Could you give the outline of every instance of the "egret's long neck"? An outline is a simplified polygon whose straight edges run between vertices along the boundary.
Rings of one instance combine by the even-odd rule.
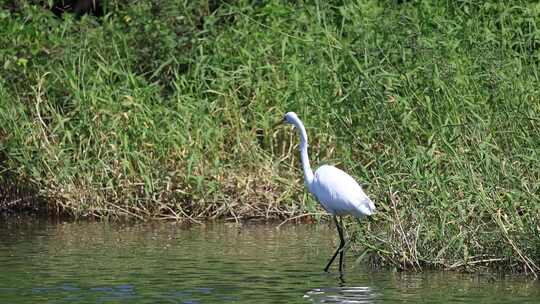
[[[308,154],[308,142],[307,133],[305,128],[302,122],[298,118],[292,122],[298,129],[300,133],[301,139],[300,145],[300,149],[302,165],[304,173],[304,181],[308,189],[313,181],[314,175],[312,170],[310,166]]]

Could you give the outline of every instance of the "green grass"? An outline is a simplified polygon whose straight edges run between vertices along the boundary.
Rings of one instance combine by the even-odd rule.
[[[128,6],[111,2],[106,17],[56,18],[44,9],[28,5],[16,11],[1,10],[0,24],[0,56],[0,153],[2,176],[32,184],[49,205],[76,216],[163,218],[201,220],[209,218],[285,218],[318,211],[316,202],[303,190],[297,148],[298,136],[288,128],[270,128],[287,111],[296,111],[308,127],[312,163],[334,163],[359,179],[380,210],[368,224],[348,224],[355,233],[360,256],[377,264],[416,269],[431,267],[474,270],[487,265],[531,273],[540,272],[540,92],[539,81],[540,47],[540,6],[534,2],[433,1],[348,1],[334,5],[318,2],[295,5],[277,2],[220,4],[214,11],[209,4],[167,0],[155,5],[141,0]]]

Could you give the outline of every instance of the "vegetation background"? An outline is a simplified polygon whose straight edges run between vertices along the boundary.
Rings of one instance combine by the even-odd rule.
[[[474,270],[487,265],[535,274],[540,270],[540,85],[540,4],[535,1],[302,1],[295,4],[284,1],[102,1],[103,16],[55,15],[41,5],[25,1],[4,2],[0,7],[0,173],[4,209],[41,206],[74,216],[151,218],[201,220],[215,218],[293,218],[320,217],[316,202],[303,190],[297,148],[298,136],[288,128],[270,128],[287,111],[296,111],[308,127],[312,163],[332,163],[354,175],[377,204],[379,213],[367,222],[347,224],[355,236],[359,259],[402,268],[440,267]]]

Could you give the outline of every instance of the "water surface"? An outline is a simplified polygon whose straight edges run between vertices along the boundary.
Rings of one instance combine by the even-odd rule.
[[[354,262],[354,254],[349,253],[343,280],[335,273],[326,274],[322,270],[336,245],[337,238],[332,227],[327,225],[288,225],[276,230],[276,225],[260,225],[212,224],[188,227],[171,223],[124,224],[55,222],[32,220],[0,220],[0,303],[418,303],[540,303],[540,285],[536,282],[517,277],[504,277],[488,275],[473,275],[439,272],[416,274],[376,270]]]

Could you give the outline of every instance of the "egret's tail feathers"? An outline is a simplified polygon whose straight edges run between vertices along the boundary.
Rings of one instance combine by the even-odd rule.
[[[369,208],[371,212],[370,216],[371,215],[372,215],[376,213],[376,208],[374,202],[370,199],[368,197],[369,202],[368,203]]]
[[[370,216],[374,214],[376,210],[375,211],[375,206],[373,202],[367,197],[365,197],[357,208],[357,217]]]

